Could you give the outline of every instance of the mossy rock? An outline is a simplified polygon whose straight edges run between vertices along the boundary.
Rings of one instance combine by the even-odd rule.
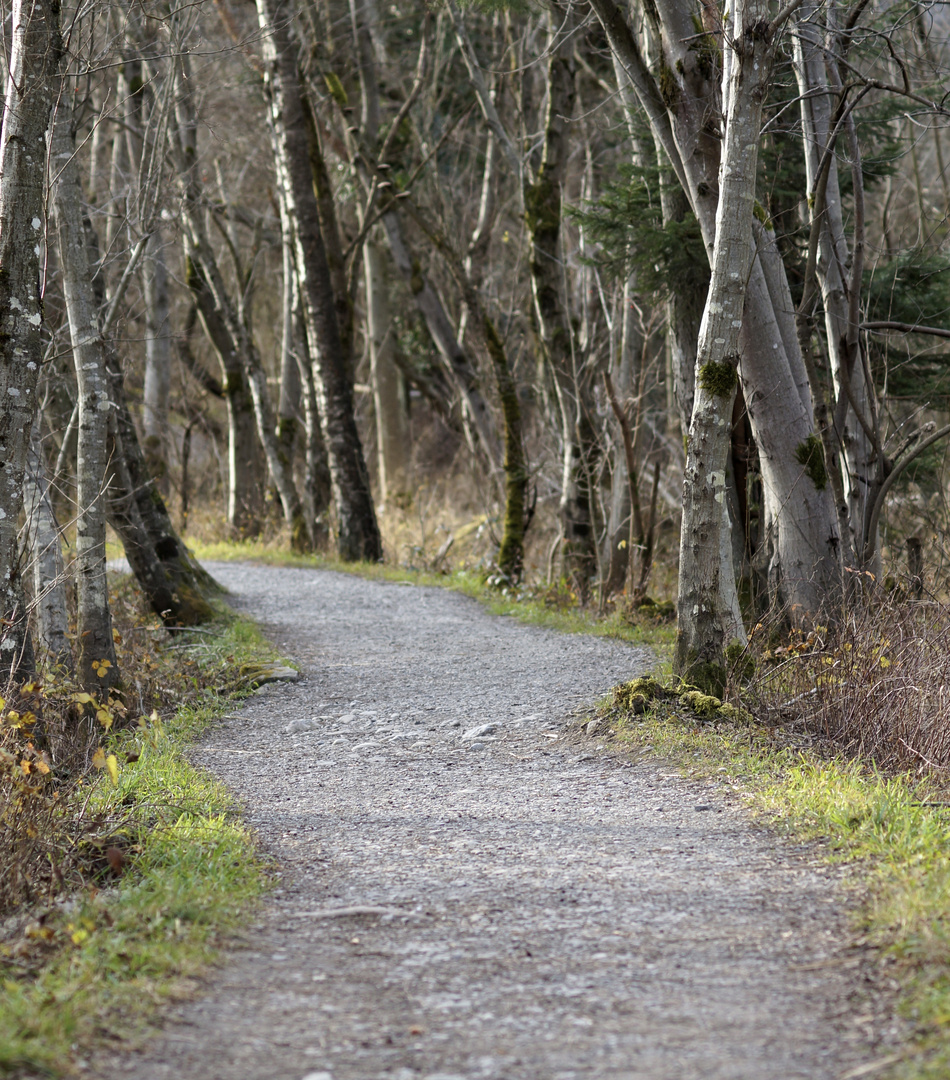
[[[715,719],[724,704],[719,698],[706,694],[699,690],[692,690],[681,694],[678,700],[681,705],[689,709],[697,715],[705,719]]]

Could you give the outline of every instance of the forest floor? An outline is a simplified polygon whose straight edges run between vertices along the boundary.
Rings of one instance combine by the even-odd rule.
[[[218,563],[210,567],[239,611],[255,618],[280,650],[301,666],[299,683],[268,685],[207,734],[192,756],[233,790],[279,871],[278,885],[201,996],[172,1010],[162,1033],[135,1051],[99,1056],[91,1071],[104,1078],[219,1080],[728,1080],[828,1080],[870,1075],[888,1047],[874,1040],[895,1031],[862,975],[870,960],[852,944],[851,899],[842,877],[815,848],[783,842],[754,822],[731,788],[686,779],[661,761],[577,736],[567,722],[616,683],[646,671],[652,656],[623,642],[552,632],[488,614],[475,601],[446,590],[370,581],[325,571]]]

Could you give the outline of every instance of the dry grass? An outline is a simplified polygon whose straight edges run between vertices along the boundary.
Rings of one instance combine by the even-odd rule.
[[[889,594],[877,589],[844,612],[833,629],[819,625],[809,632],[794,631],[780,645],[768,644],[768,628],[757,627],[747,653],[736,662],[735,677],[754,659],[757,671],[747,686],[733,692],[771,725],[791,726],[827,742],[837,753],[874,762],[883,769],[946,777],[950,768],[950,605],[946,601],[909,599],[896,590]]]

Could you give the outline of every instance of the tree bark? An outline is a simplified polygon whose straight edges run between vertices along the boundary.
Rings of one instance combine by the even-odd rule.
[[[72,652],[68,637],[68,611],[66,591],[67,580],[64,565],[60,532],[53,509],[49,481],[39,425],[35,423],[32,430],[24,492],[25,530],[32,568],[33,602],[32,607],[36,642],[42,646],[47,663],[70,673],[73,667]]]
[[[0,404],[0,440],[3,482],[0,486],[0,620],[0,684],[31,672],[34,659],[24,603],[17,540],[28,446],[36,409],[35,389],[44,354],[39,256],[45,217],[44,186],[46,167],[45,141],[49,122],[53,82],[57,75],[62,51],[58,0],[13,0],[10,57],[0,141]]]
[[[394,338],[392,317],[389,300],[389,284],[383,252],[375,240],[369,239],[364,248],[364,265],[366,285],[366,301],[372,384],[375,410],[380,498],[384,501],[409,493],[411,480],[411,442],[408,418],[404,403],[403,379],[394,359]]]
[[[156,232],[149,240],[145,258],[143,295],[145,306],[146,335],[145,340],[146,358],[143,397],[144,448],[151,471],[164,495],[168,494],[167,455],[168,410],[171,370],[171,345],[168,279],[163,243],[160,232]]]
[[[119,678],[108,597],[105,546],[109,477],[107,473],[107,437],[110,411],[114,408],[106,368],[106,356],[99,330],[97,305],[91,281],[72,122],[69,109],[63,106],[56,116],[51,144],[52,162],[57,175],[54,206],[71,343],[76,374],[79,405],[77,467],[76,547],[78,678],[89,692],[115,685]]]
[[[297,64],[288,28],[293,8],[284,0],[258,0],[258,14],[262,31],[267,87],[269,91],[279,183],[283,184],[294,228],[295,252],[311,355],[316,359],[314,372],[336,506],[339,556],[347,561],[382,559],[382,546],[362,448],[356,426],[351,366],[343,348],[326,250],[323,240],[313,182]]]
[[[590,458],[594,441],[590,418],[590,386],[580,370],[565,292],[565,278],[561,248],[562,194],[568,158],[567,128],[575,106],[574,35],[552,26],[547,69],[548,94],[542,162],[534,181],[524,183],[525,217],[532,247],[530,265],[536,329],[543,357],[555,385],[561,421],[562,476],[559,515],[562,537],[561,560],[563,571],[580,595],[586,597],[597,563],[592,492],[589,485]]]
[[[688,441],[684,487],[678,598],[678,634],[674,667],[684,679],[712,692],[721,692],[725,682],[725,650],[731,639],[747,640],[738,605],[725,501],[727,464],[731,441],[733,405],[738,380],[739,344],[747,282],[754,255],[753,231],[756,163],[763,99],[766,91],[770,48],[765,0],[731,0],[729,23],[735,34],[724,59],[723,96],[726,119],[711,278],[697,352],[695,400]]]

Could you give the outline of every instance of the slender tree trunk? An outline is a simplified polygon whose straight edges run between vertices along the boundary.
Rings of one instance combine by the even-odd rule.
[[[53,511],[49,482],[39,426],[35,422],[32,432],[24,491],[25,530],[32,567],[33,591],[33,614],[36,639],[45,652],[47,662],[68,672],[72,670],[72,653],[68,638],[67,579],[63,561],[60,531]]]
[[[408,492],[410,488],[411,442],[408,419],[404,403],[403,379],[394,359],[395,346],[392,314],[389,302],[389,284],[383,252],[376,242],[370,238],[364,248],[364,262],[372,383],[375,409],[380,495],[383,502]]]
[[[264,470],[253,402],[242,365],[234,349],[230,335],[205,278],[190,253],[186,251],[185,263],[186,279],[208,339],[219,359],[224,377],[224,390],[228,415],[228,492],[227,521],[233,535],[242,540],[260,535],[263,508]]]
[[[49,122],[53,81],[57,75],[62,49],[59,24],[59,4],[54,0],[14,0],[11,18],[11,48],[0,143],[0,318],[0,444],[3,448],[0,493],[0,579],[3,583],[0,601],[0,685],[33,669],[33,655],[20,576],[17,535],[29,441],[36,409],[35,389],[44,354],[39,257],[44,220],[45,142]]]
[[[168,494],[167,459],[168,411],[171,370],[171,342],[168,280],[164,249],[161,234],[157,232],[149,239],[143,276],[146,328],[146,358],[143,399],[144,448],[150,469],[164,495]]]
[[[548,95],[542,163],[533,182],[524,184],[525,217],[532,246],[531,273],[536,326],[541,349],[555,384],[561,419],[562,482],[559,512],[563,543],[561,551],[563,569],[580,595],[586,596],[596,563],[593,499],[589,484],[590,458],[594,441],[590,420],[590,387],[581,373],[565,293],[566,284],[561,248],[562,194],[568,159],[567,130],[575,103],[574,56],[575,42],[572,34],[552,29],[547,71]]]
[[[285,190],[294,229],[297,270],[300,283],[310,349],[317,362],[314,371],[336,505],[339,555],[346,561],[382,559],[382,544],[370,491],[367,469],[356,426],[351,366],[344,352],[336,310],[336,303],[316,202],[296,58],[288,30],[293,8],[283,0],[258,0],[258,14],[264,37],[264,54],[273,125],[278,176]]]
[[[688,443],[684,490],[678,601],[679,627],[674,667],[683,678],[713,692],[721,691],[725,681],[725,650],[732,638],[745,643],[745,632],[739,610],[725,508],[727,462],[731,443],[733,405],[738,381],[739,343],[747,282],[754,255],[752,227],[757,153],[763,100],[769,68],[769,42],[761,30],[769,9],[763,0],[731,0],[729,25],[735,28],[735,38],[727,53],[723,81],[724,113],[728,116],[724,139],[711,281],[699,339],[695,399]]]
[[[98,324],[98,310],[92,285],[83,219],[81,191],[69,110],[65,107],[59,110],[53,129],[52,160],[58,175],[54,203],[69,328],[76,374],[79,405],[77,465],[78,489],[76,523],[76,547],[78,673],[81,683],[91,691],[116,685],[118,673],[108,596],[105,549],[107,490],[107,439],[109,414],[113,408],[104,350]]]

